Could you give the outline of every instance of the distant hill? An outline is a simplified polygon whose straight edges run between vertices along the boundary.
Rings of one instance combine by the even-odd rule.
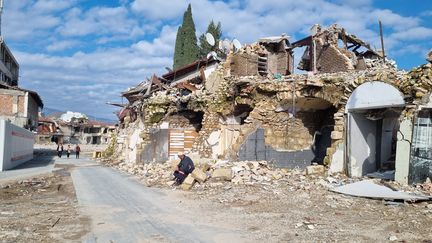
[[[43,116],[48,117],[53,117],[58,118],[62,115],[60,114],[66,113],[66,111],[62,111],[60,110],[47,107],[44,107],[42,112]],[[96,117],[89,115],[86,114],[90,120],[93,120],[101,122],[113,124],[117,123],[117,120],[115,120],[103,118]]]

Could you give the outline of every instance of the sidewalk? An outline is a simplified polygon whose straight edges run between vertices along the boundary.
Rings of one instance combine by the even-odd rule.
[[[0,184],[3,184],[7,182],[17,180],[21,180],[45,174],[48,174],[55,170],[55,164],[65,164],[69,163],[68,160],[72,162],[72,155],[70,159],[66,159],[66,154],[63,154],[62,158],[57,158],[55,150],[37,149],[35,152],[34,159],[31,160],[10,170],[0,172]]]

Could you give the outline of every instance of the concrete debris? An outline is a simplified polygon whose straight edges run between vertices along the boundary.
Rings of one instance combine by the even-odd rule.
[[[195,184],[195,180],[193,176],[191,175],[192,174],[188,175],[181,185],[181,188],[184,190],[190,190],[193,186]]]
[[[290,175],[294,174],[301,175],[301,171],[274,168],[268,165],[267,161],[246,161],[234,162],[220,161],[212,164],[208,163],[198,164],[193,172],[186,178],[184,184],[188,186],[182,186],[183,189],[189,190],[194,186],[196,181],[204,185],[214,186],[223,185],[217,183],[224,182],[230,182],[234,184],[247,185],[271,183],[281,180],[287,179]],[[164,163],[147,163],[142,165],[138,165],[129,163],[109,164],[127,173],[137,175],[147,186],[171,186],[174,184],[172,180],[172,174],[174,170],[172,165],[178,162],[168,162]],[[308,186],[309,189],[313,187]]]
[[[389,239],[389,241],[396,241],[399,239],[397,237],[393,235],[394,236],[390,236]]]
[[[307,175],[320,174],[324,174],[325,172],[325,167],[322,165],[314,165],[310,166],[307,166],[306,169],[306,173]]]
[[[408,78],[403,81],[400,85],[402,92],[412,94],[414,97],[422,99],[424,97],[432,90],[432,63],[428,63],[420,66],[411,70],[408,74]]]
[[[221,169],[215,169],[212,174],[212,178],[218,180],[222,180],[231,181],[232,177],[232,170],[228,168],[229,169],[225,169],[219,168]]]
[[[331,191],[353,196],[371,198],[375,199],[390,200],[399,200],[415,202],[416,201],[425,201],[432,200],[432,197],[428,197],[423,195],[414,195],[407,193],[399,191],[395,191],[385,186],[379,185],[373,182],[373,180],[365,180],[331,189]]]
[[[205,172],[203,172],[203,170],[199,168],[195,169],[191,174],[191,175],[194,179],[200,183],[202,183],[206,181],[207,180],[207,176]],[[206,171],[205,169],[204,171]]]
[[[417,185],[418,189],[419,188],[425,193],[431,196],[432,196],[432,184],[429,179],[427,182],[420,184]]]

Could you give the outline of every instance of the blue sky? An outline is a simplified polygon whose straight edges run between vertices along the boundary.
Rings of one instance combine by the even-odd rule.
[[[120,92],[139,83],[154,73],[161,74],[165,72],[165,67],[171,67],[176,32],[188,3],[192,3],[192,9],[198,36],[202,33],[211,19],[221,22],[224,36],[228,38],[237,38],[243,43],[252,43],[260,37],[287,33],[293,41],[308,35],[310,27],[316,23],[326,26],[336,23],[346,28],[348,32],[354,34],[375,46],[380,47],[378,27],[378,19],[383,21],[386,51],[389,57],[397,61],[399,67],[407,70],[424,63],[427,51],[432,48],[432,0],[311,0],[307,1],[291,0],[170,0],[108,0],[104,1],[92,0],[5,0],[5,7],[2,19],[2,35],[20,64],[20,86],[40,92],[46,107],[81,112],[99,117],[115,119],[113,112],[117,108],[104,104],[108,101],[121,103]]]

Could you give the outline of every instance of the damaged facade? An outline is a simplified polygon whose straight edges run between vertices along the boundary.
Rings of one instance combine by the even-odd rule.
[[[278,166],[290,168],[298,167],[302,168],[313,163],[326,165],[331,173],[342,172],[355,177],[362,176],[379,171],[395,170],[396,180],[403,183],[421,182],[432,175],[432,134],[431,111],[432,69],[430,63],[406,73],[398,70],[378,52],[371,49],[366,43],[335,25],[325,29],[315,26],[313,35],[291,44],[286,36],[262,38],[256,43],[245,46],[235,52],[231,52],[220,62],[212,59],[199,61],[151,80],[123,93],[130,102],[120,114],[122,125],[117,141],[117,152],[126,162],[137,163],[149,161],[165,161],[173,158],[178,151],[188,151],[191,156],[198,159],[226,159],[234,161],[255,160],[266,160]],[[309,72],[306,74],[293,74],[293,50],[299,47],[307,47],[298,68]]]

